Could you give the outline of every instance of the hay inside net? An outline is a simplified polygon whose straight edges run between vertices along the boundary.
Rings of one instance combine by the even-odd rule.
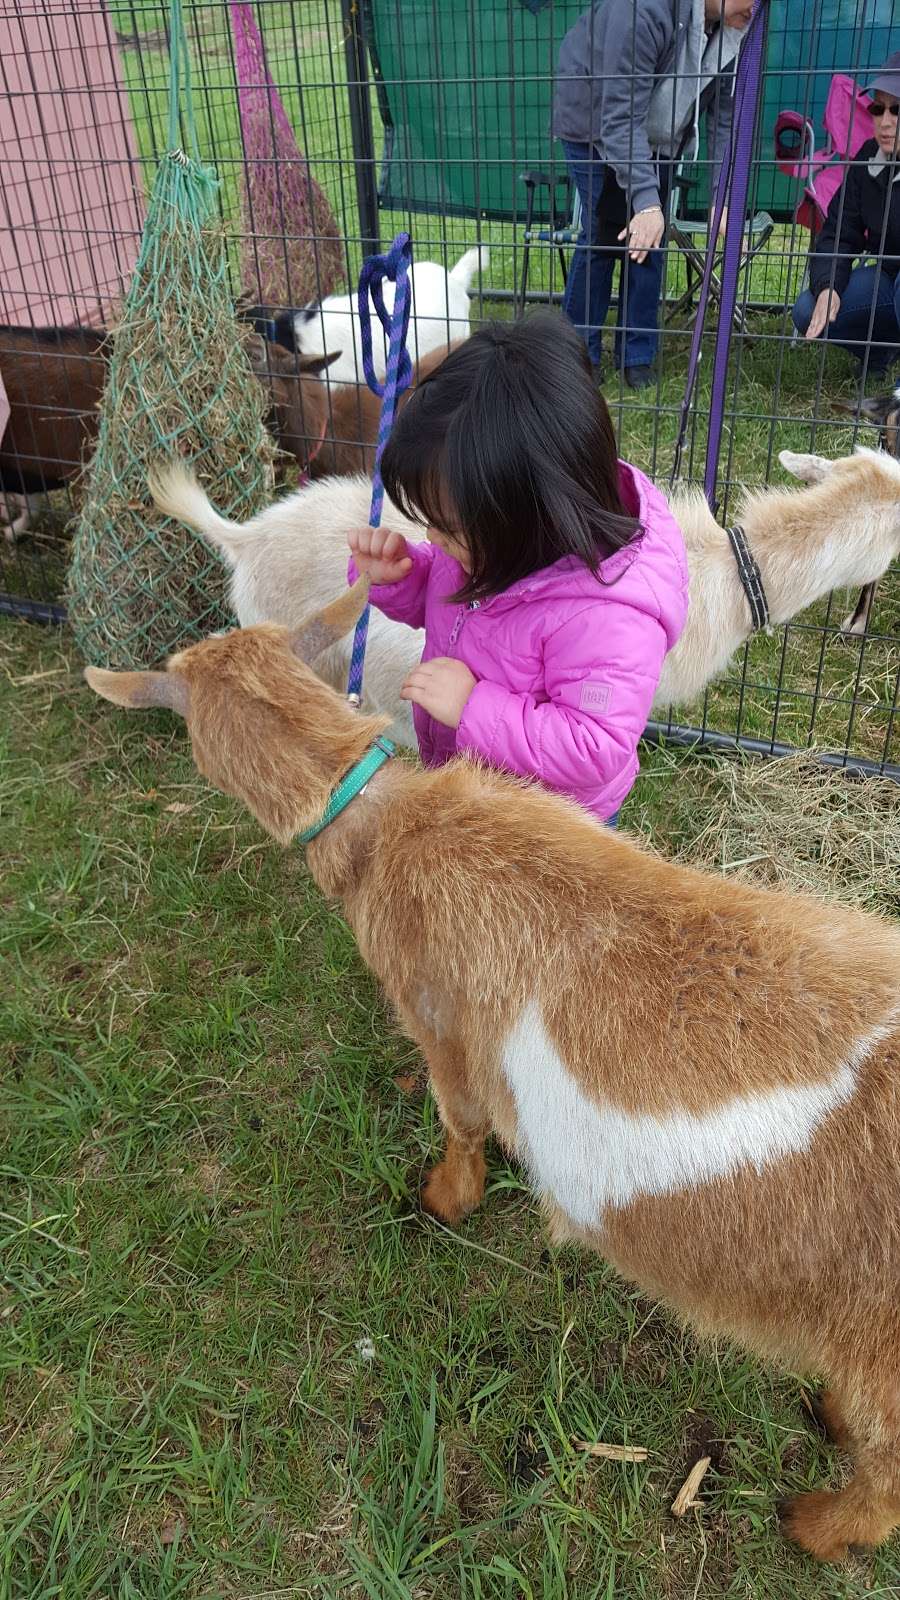
[[[180,647],[232,622],[227,603],[227,574],[217,555],[196,535],[157,512],[147,491],[147,470],[167,459],[189,458],[219,511],[240,521],[250,517],[272,497],[274,448],[264,424],[267,397],[253,376],[245,348],[248,332],[234,317],[221,230],[209,224],[216,188],[214,174],[177,150],[162,161],[151,196],[140,255],[124,305],[101,406],[97,447],[87,471],[82,507],[74,533],[68,584],[68,610],[79,650],[87,661],[120,669],[148,666]]]
[[[247,295],[270,308],[302,306],[346,285],[345,255],[337,224],[327,198],[312,175],[308,159],[299,148],[277,88],[268,69],[264,45],[250,4],[233,0],[230,7],[234,39],[239,109],[245,156],[242,210],[241,280]]]

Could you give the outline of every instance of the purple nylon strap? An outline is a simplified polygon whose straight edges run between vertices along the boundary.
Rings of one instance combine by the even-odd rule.
[[[689,417],[695,389],[720,224],[726,201],[728,206],[722,257],[719,317],[714,346],[704,488],[711,509],[716,512],[716,488],[724,418],[725,389],[740,265],[766,32],[767,0],[757,0],[738,59],[734,96],[734,114],[728,152],[718,177],[707,251],[691,345],[688,370],[670,481],[674,483],[680,470]]]
[[[375,461],[369,526],[380,526],[384,495],[380,469],[383,452],[393,424],[397,398],[412,382],[412,363],[406,346],[411,304],[411,287],[409,276],[412,260],[411,238],[402,232],[395,239],[387,254],[367,258],[360,273],[358,300],[363,367],[368,387],[382,401]],[[360,702],[370,611],[368,604],[356,625],[348,679],[348,699],[357,706]],[[380,324],[389,341],[384,385],[376,378],[373,361],[370,292]],[[383,286],[386,279],[396,284],[393,310],[390,314],[384,305]]]

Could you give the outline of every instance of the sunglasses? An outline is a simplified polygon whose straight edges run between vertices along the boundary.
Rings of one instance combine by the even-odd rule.
[[[900,112],[900,104],[896,103],[889,104],[881,103],[874,103],[869,107],[869,111],[872,118],[878,119],[887,114],[896,118]]]

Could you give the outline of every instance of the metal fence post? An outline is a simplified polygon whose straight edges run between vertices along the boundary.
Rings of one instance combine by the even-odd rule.
[[[362,0],[341,0],[351,130],[361,247],[365,256],[380,253],[380,241],[374,132],[371,113],[368,61],[362,24],[361,7]]]

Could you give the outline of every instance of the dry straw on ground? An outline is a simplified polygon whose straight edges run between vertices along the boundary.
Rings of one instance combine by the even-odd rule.
[[[654,842],[664,854],[705,868],[737,874],[751,881],[803,891],[872,910],[900,916],[900,785],[888,779],[854,779],[842,771],[818,765],[803,754],[787,760],[711,758],[679,766],[678,782],[667,787],[665,813],[653,815]]]

